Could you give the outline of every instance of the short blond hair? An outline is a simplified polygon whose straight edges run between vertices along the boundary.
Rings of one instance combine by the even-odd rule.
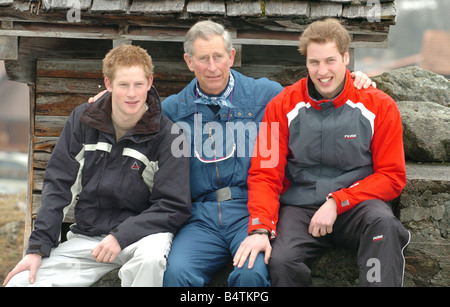
[[[138,46],[130,45],[122,45],[113,49],[108,52],[103,60],[103,69],[102,69],[104,77],[106,77],[110,80],[113,81],[115,77],[115,73],[118,67],[125,67],[140,66],[143,68],[145,75],[147,79],[153,76],[153,65],[151,56],[147,52],[146,50]]]
[[[307,56],[307,49],[310,43],[315,43],[322,44],[330,42],[335,42],[339,53],[343,56],[348,50],[349,52],[351,38],[348,32],[337,19],[331,18],[327,18],[327,19],[316,21],[310,24],[300,37],[299,40],[299,50],[302,55]]]

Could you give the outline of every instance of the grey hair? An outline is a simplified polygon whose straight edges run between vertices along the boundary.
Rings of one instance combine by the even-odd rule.
[[[193,54],[193,46],[194,42],[197,38],[201,38],[205,40],[209,40],[213,36],[218,35],[222,36],[227,53],[230,54],[233,47],[230,34],[224,27],[224,26],[215,22],[208,20],[198,22],[193,26],[189,30],[186,35],[184,43],[184,51],[190,58]]]

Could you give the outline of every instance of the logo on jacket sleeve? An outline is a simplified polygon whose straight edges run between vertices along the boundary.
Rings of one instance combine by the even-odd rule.
[[[136,160],[131,167],[131,169],[135,170],[139,170],[140,168],[141,167],[137,164]]]
[[[348,135],[344,135],[344,139],[356,139],[357,135],[358,134],[346,134]]]

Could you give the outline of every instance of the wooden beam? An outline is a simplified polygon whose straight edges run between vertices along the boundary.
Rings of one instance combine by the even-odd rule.
[[[21,36],[26,37],[36,37],[82,39],[89,39],[112,40],[117,45],[134,41],[184,42],[185,36],[187,29],[183,28],[171,28],[128,26],[85,26],[81,27],[74,25],[64,25],[60,24],[56,25],[41,23],[19,23],[15,22],[12,29],[0,29],[0,36],[15,37]],[[238,31],[232,40],[235,45],[298,46],[298,38],[306,26],[299,26],[296,32],[264,31]],[[379,30],[369,29],[352,28],[348,31],[360,39],[357,41],[366,42],[372,46],[384,48],[387,35],[385,27]],[[359,47],[363,44],[359,42]]]

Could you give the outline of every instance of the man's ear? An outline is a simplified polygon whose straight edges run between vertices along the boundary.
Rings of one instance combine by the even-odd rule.
[[[232,49],[229,56],[230,56],[230,63],[229,67],[231,68],[233,66],[235,58],[236,52],[236,51],[233,47]]]
[[[110,92],[112,92],[112,86],[110,81],[109,78],[105,77],[104,80],[105,85],[106,89]]]
[[[149,91],[153,83],[153,76],[150,76],[148,80],[148,87],[147,91]]]
[[[348,51],[346,53],[345,51],[344,58],[344,62],[346,66],[348,66],[350,62],[350,55]]]
[[[184,59],[190,71],[194,72],[194,69],[192,59],[189,55],[185,53],[184,55]]]

